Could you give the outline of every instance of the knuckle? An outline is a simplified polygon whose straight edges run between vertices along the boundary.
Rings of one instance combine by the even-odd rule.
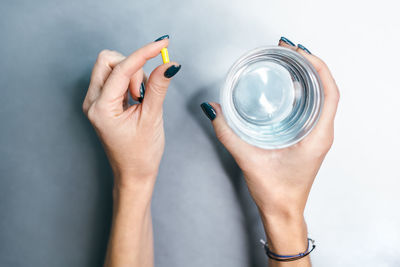
[[[316,60],[321,67],[323,67],[327,68],[328,67],[324,60],[320,59],[322,58],[316,57],[315,56]]]
[[[95,108],[93,104],[90,108],[88,108],[87,112],[87,116],[90,122],[91,121],[92,123],[95,122],[96,114]]]
[[[310,60],[312,64],[318,73],[319,72],[323,70],[329,70],[327,64],[320,58],[314,55],[310,55],[311,59],[312,60]]]
[[[325,155],[331,148],[333,144],[333,140],[334,140],[332,136],[331,138],[327,138],[324,145],[322,146],[322,150],[321,152]]]
[[[105,49],[101,51],[100,51],[97,57],[96,64],[101,65],[105,65],[110,67],[110,65],[112,62],[116,62],[121,61],[125,58],[123,55],[118,52],[114,50]]]
[[[82,105],[82,110],[85,115],[89,114],[88,113],[89,106],[87,102],[88,101],[84,101]]]
[[[229,141],[230,133],[230,132],[227,128],[223,127],[220,127],[216,129],[216,137],[223,143],[225,143]]]
[[[334,98],[335,96],[335,101],[338,102],[340,101],[341,95],[339,90],[337,89]]]
[[[162,82],[158,81],[153,81],[150,85],[149,83],[150,90],[155,93],[155,94],[159,96],[163,96],[164,95],[166,90],[166,87]]]
[[[100,99],[94,103],[91,108],[93,108],[94,109],[96,114],[98,113],[103,114],[107,113],[107,104],[105,103]]]
[[[104,60],[108,58],[112,51],[108,49],[105,49],[101,51],[100,52],[98,55],[98,60]]]
[[[301,142],[295,145],[298,145],[301,151],[306,151],[306,155],[311,158],[314,159],[323,159],[332,147],[334,139],[333,133],[329,132],[325,134],[319,134],[315,136],[315,138],[310,139],[307,141]]]
[[[315,63],[317,71],[320,71],[324,69],[328,69],[328,67],[326,63],[321,59],[319,57],[315,57]]]
[[[330,99],[328,100],[335,104],[337,104],[339,102],[340,98],[340,93],[338,89],[336,88],[332,88],[327,94],[326,92],[326,97]]]
[[[98,56],[95,63],[95,67],[98,66],[107,66],[108,64],[108,50],[102,50],[98,55]]]
[[[319,157],[323,157],[328,153],[331,148],[333,144],[334,139],[333,135],[328,135],[330,136],[326,136],[321,142],[316,149],[316,156]]]
[[[334,139],[333,136],[327,146],[327,152],[331,149],[334,143]]]
[[[105,107],[101,103],[95,102],[88,108],[87,112],[87,116],[89,120],[92,124],[96,124],[96,121],[97,123],[99,117],[103,117],[106,111],[105,112]]]
[[[112,73],[119,75],[124,75],[123,69],[120,64],[118,64],[113,68]]]

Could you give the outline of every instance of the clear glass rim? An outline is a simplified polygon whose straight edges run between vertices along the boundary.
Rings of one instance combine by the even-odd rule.
[[[309,61],[302,55],[288,48],[276,46],[263,46],[251,50],[239,57],[228,71],[224,84],[220,93],[221,104],[224,116],[229,126],[245,141],[253,145],[266,149],[278,149],[291,146],[299,142],[303,139],[310,133],[317,123],[321,114],[324,100],[323,88],[318,73]],[[303,104],[304,106],[301,114],[294,114],[299,117],[294,116],[288,127],[291,127],[288,132],[279,137],[282,141],[277,143],[276,137],[266,134],[266,132],[260,133],[254,128],[249,127],[235,109],[232,96],[235,83],[240,75],[243,68],[246,64],[250,64],[256,60],[260,60],[261,57],[266,57],[277,60],[281,57],[287,60],[293,67],[301,72],[301,77],[304,77],[304,85],[302,90],[309,90],[304,92],[307,102]]]

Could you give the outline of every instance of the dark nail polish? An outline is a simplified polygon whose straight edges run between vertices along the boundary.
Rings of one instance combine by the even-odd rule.
[[[169,39],[169,35],[164,35],[160,37],[155,40],[154,42],[160,41],[165,39]]]
[[[140,86],[140,97],[138,99],[140,103],[142,102],[144,97],[145,91],[145,86],[143,82],[142,82]]]
[[[309,54],[312,54],[307,48],[300,44],[296,45],[299,46],[297,47],[303,50]]]
[[[175,66],[177,65],[173,65],[171,66],[165,71],[164,75],[166,78],[170,78],[174,76],[181,68],[181,65]]]
[[[216,118],[216,113],[214,109],[209,103],[205,102],[200,105],[203,111],[208,118],[212,121]]]
[[[280,41],[282,41],[287,44],[292,46],[296,46],[293,42],[286,38],[282,36],[280,39]]]

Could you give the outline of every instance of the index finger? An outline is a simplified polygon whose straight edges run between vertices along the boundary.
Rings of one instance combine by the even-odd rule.
[[[119,98],[123,99],[123,97],[128,88],[131,77],[139,70],[142,68],[146,61],[156,56],[160,53],[161,49],[168,46],[168,39],[163,39],[163,40],[155,42],[150,43],[134,52],[125,59],[115,66],[109,77],[105,83],[100,98],[108,102],[116,102]]]

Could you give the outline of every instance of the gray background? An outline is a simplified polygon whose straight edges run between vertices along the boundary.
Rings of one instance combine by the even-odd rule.
[[[241,266],[265,266],[265,257],[258,240],[264,236],[257,212],[248,194],[239,170],[232,159],[216,140],[209,122],[198,107],[201,102],[209,100],[218,101],[219,88],[229,67],[240,54],[257,46],[276,43],[281,35],[303,44],[326,61],[334,74],[341,90],[341,101],[336,123],[336,140],[322,167],[312,190],[306,213],[310,236],[317,240],[318,246],[312,257],[315,266],[400,266],[399,163],[399,100],[398,64],[399,22],[397,1],[317,1],[173,1],[109,1],[69,0],[17,1],[1,0],[0,6],[0,266],[101,266],[110,229],[112,174],[103,150],[93,130],[81,111],[81,106],[89,81],[90,72],[98,52],[105,48],[118,50],[126,55],[163,34],[170,34],[170,58],[183,64],[182,70],[172,81],[165,104],[166,147],[154,195],[153,205],[156,259],[156,266]],[[147,64],[145,69],[149,72],[162,60],[158,57]]]

